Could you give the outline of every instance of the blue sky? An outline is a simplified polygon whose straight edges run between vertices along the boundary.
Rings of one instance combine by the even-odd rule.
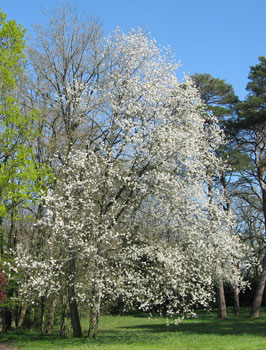
[[[246,96],[245,89],[250,66],[258,63],[258,56],[266,56],[266,0],[133,0],[129,1],[123,0],[73,0],[72,3],[77,5],[83,16],[94,14],[103,24],[106,35],[118,26],[127,32],[132,28],[140,26],[151,32],[152,36],[156,38],[162,46],[169,46],[174,50],[177,60],[181,60],[180,76],[183,71],[189,74],[196,72],[201,73],[209,73],[233,85],[237,95],[242,99]],[[1,10],[7,14],[9,19],[14,19],[28,29],[28,33],[31,34],[33,25],[43,21],[41,10],[42,4],[47,9],[54,7],[63,1],[47,0],[0,0]]]

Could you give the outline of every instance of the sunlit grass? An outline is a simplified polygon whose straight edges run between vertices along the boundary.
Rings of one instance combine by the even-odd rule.
[[[36,332],[19,332],[13,331],[1,336],[0,340],[15,344],[21,349],[30,350],[61,350],[65,349],[78,350],[90,349],[107,350],[198,350],[266,350],[266,312],[262,310],[260,319],[249,319],[247,309],[238,319],[231,312],[226,320],[218,320],[215,313],[201,313],[197,319],[192,319],[186,320],[175,327],[174,322],[167,326],[164,318],[154,317],[150,319],[145,316],[104,316],[101,318],[99,335],[96,340],[90,340],[85,337],[81,339],[75,339],[70,336],[61,338],[57,335],[51,335],[41,336]],[[88,327],[88,321],[83,319],[83,327],[85,331]]]

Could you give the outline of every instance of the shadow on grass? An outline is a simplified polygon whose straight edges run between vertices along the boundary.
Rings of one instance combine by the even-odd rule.
[[[129,326],[121,326],[113,330],[106,330],[100,333],[96,343],[101,344],[125,344],[140,343],[145,344],[157,342],[158,343],[167,341],[167,337],[171,337],[174,333],[178,336],[182,334],[186,336],[204,335],[225,336],[241,336],[245,335],[257,337],[266,337],[266,317],[259,319],[242,318],[238,320],[237,318],[221,320],[216,317],[202,322],[202,319],[182,322],[177,326],[173,324],[166,326],[165,319],[160,323],[155,324],[151,322],[143,324],[140,318],[140,324]]]
[[[206,316],[205,321],[201,316],[200,320],[194,320],[190,321],[188,320],[181,322],[178,326],[171,324],[167,327],[165,323],[157,324],[150,324],[130,326],[125,326],[122,328],[129,329],[142,330],[142,332],[153,333],[166,333],[179,332],[189,334],[194,334],[217,335],[221,336],[228,335],[241,335],[245,334],[250,335],[266,337],[266,318],[265,316],[258,319],[251,319],[247,317],[245,319],[241,318],[229,318],[221,320],[216,317],[210,317]]]
[[[188,335],[213,335],[217,336],[236,335],[242,335],[266,337],[266,316],[265,313],[258,319],[251,319],[246,315],[240,317],[242,318],[230,317],[224,320],[217,319],[216,315],[213,314],[201,315],[198,319],[186,320],[182,322],[177,326],[173,324],[166,326],[165,319],[149,320],[144,321],[143,317],[140,317],[138,324],[132,325],[128,324],[127,320],[123,323],[112,328],[112,324],[106,329],[100,330],[97,340],[91,340],[86,337],[80,338],[75,338],[68,336],[63,338],[58,335],[41,335],[37,332],[21,331],[11,331],[0,336],[0,342],[4,341],[9,343],[22,344],[22,348],[27,349],[27,344],[34,345],[38,349],[53,349],[58,347],[68,349],[75,347],[90,345],[95,344],[95,346],[108,345],[141,343],[145,344],[157,342],[158,343],[167,341],[167,337],[171,337],[174,333]]]
[[[0,345],[2,341],[11,345],[14,344],[22,344],[23,348],[27,349],[27,344],[34,344],[37,348],[39,343],[41,349],[45,348],[49,349],[51,345],[65,347],[77,346],[82,345],[88,343],[88,339],[86,337],[80,338],[74,338],[71,336],[65,337],[61,337],[57,334],[51,335],[43,335],[38,332],[32,331],[27,331],[20,330],[18,331],[9,331],[0,335]]]
[[[124,330],[122,331],[116,330],[112,331],[106,330],[99,333],[97,339],[88,339],[88,337],[77,338],[73,338],[72,336],[65,337],[61,337],[58,335],[45,335],[24,333],[18,334],[12,334],[9,331],[4,337],[0,336],[0,344],[3,342],[12,345],[19,345],[19,349],[27,349],[27,343],[37,349],[54,349],[58,348],[71,349],[74,347],[76,348],[88,345],[94,345],[97,347],[103,345],[129,344],[133,344],[137,342],[146,343],[151,343],[158,339],[154,334],[148,332],[148,334],[144,333],[139,330],[137,331]]]

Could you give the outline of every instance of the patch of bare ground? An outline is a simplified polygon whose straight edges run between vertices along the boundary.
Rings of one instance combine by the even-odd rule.
[[[17,350],[18,348],[14,346],[9,345],[5,343],[0,343],[0,350]]]

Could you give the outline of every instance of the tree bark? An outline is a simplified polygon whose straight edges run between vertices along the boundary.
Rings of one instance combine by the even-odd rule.
[[[225,299],[224,288],[223,280],[221,278],[218,282],[217,290],[217,294],[218,312],[218,318],[222,318],[223,319],[227,317],[226,303]]]
[[[17,327],[19,328],[23,326],[24,321],[26,314],[27,310],[27,306],[26,304],[22,304],[22,306],[21,306],[19,315]]]
[[[90,323],[89,327],[88,336],[90,338],[96,338],[98,333],[98,329],[100,314],[100,298],[101,300],[100,294],[98,294],[96,301],[93,301],[90,308]]]
[[[61,311],[60,330],[60,336],[62,337],[66,335],[66,322],[65,324],[66,315],[67,301],[64,294],[63,296],[62,294],[61,299]]]
[[[82,331],[81,327],[79,314],[78,309],[75,292],[75,282],[76,264],[76,260],[75,253],[73,250],[73,248],[69,248],[69,256],[68,277],[68,295],[70,314],[72,327],[73,329],[73,336],[78,338],[83,336],[82,335]]]
[[[42,334],[46,334],[46,312],[45,314],[46,308],[46,299],[43,295],[41,298],[41,311],[40,324],[41,322],[40,326]]]
[[[54,298],[51,305],[50,310],[49,321],[48,325],[48,329],[47,333],[49,334],[53,334],[53,327],[55,315],[56,305],[56,299]]]
[[[239,295],[239,289],[240,288],[236,287],[234,289],[234,312],[235,316],[240,316],[240,310]]]
[[[265,254],[263,259],[262,266],[262,270],[258,284],[255,294],[251,310],[250,317],[254,318],[258,318],[259,316],[260,309],[264,291],[265,287],[266,279],[266,254]]]
[[[66,316],[65,309],[63,309],[61,315],[60,330],[60,336],[62,337],[66,335],[66,331],[65,316]]]
[[[17,312],[17,309],[13,309],[11,313],[11,329],[16,329]]]
[[[265,156],[265,143],[264,138],[262,143],[258,144],[258,148],[256,150],[255,158],[255,162],[257,169],[257,173],[260,185],[262,196],[262,206],[264,218],[264,234],[266,238],[266,193],[264,173],[265,173],[265,168],[261,166],[263,160]],[[255,294],[251,310],[250,317],[254,318],[258,318],[264,291],[265,287],[266,279],[266,253],[263,258],[262,265],[262,271],[260,277]]]

